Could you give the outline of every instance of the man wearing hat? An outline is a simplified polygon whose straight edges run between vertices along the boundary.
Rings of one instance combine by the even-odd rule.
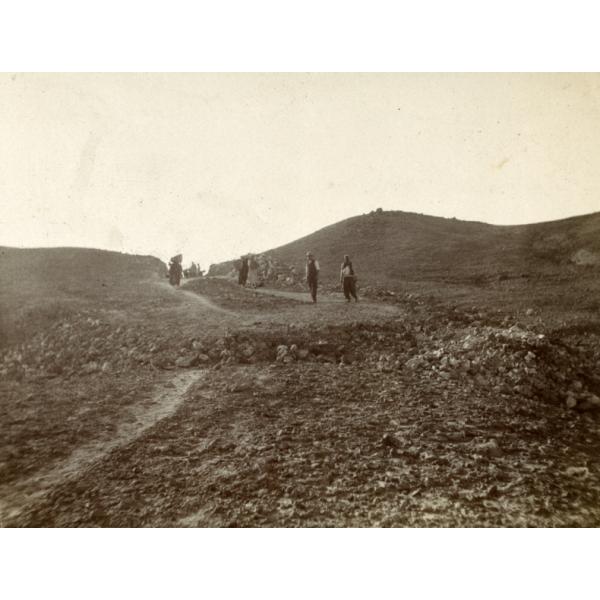
[[[319,263],[311,252],[307,252],[306,277],[308,285],[311,295],[313,303],[316,303],[317,299],[318,276],[320,268]]]

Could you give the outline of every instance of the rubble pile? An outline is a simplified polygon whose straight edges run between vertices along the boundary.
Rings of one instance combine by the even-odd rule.
[[[441,381],[454,380],[469,381],[479,387],[491,389],[501,395],[515,395],[529,398],[536,397],[544,400],[562,402],[569,408],[587,410],[600,407],[600,378],[596,375],[598,360],[597,356],[576,346],[570,346],[559,340],[551,340],[546,336],[513,325],[509,328],[487,326],[481,327],[469,327],[455,334],[431,336],[416,334],[417,346],[413,352],[385,353],[371,356],[370,361],[376,362],[378,370],[390,372],[396,369]]]
[[[263,283],[281,285],[287,287],[296,286],[303,283],[304,279],[304,274],[298,271],[295,267],[291,267],[282,263],[276,258],[268,254],[260,254],[251,258],[250,264],[251,268],[256,268],[259,281]]]
[[[395,298],[398,294],[397,292],[378,286],[373,286],[369,285],[371,286],[366,286],[360,290],[362,295],[369,298]]]
[[[300,330],[284,334],[276,332],[250,336],[233,334],[217,341],[207,355],[217,363],[252,363],[267,361],[285,364],[300,361],[329,363],[341,366],[358,363],[365,367],[388,373],[396,372],[401,376],[414,376],[436,382],[441,386],[451,380],[495,392],[500,396],[536,398],[584,411],[600,408],[600,377],[597,372],[600,356],[597,350],[576,345],[515,325],[509,327],[476,324],[458,327],[455,320],[434,329],[425,319],[425,324],[406,323],[395,321],[377,326],[355,323],[342,327],[325,327],[314,331]]]
[[[185,351],[176,336],[169,337],[138,326],[119,326],[88,316],[76,315],[70,319],[58,322],[47,330],[37,334],[26,343],[9,348],[0,353],[0,376],[21,380],[30,380],[59,377],[86,376],[97,374],[113,374],[141,368],[168,368],[176,366],[177,361]]]
[[[569,408],[587,410],[600,408],[600,377],[596,375],[599,356],[595,353],[520,327],[471,326],[454,331],[448,326],[432,331],[421,325],[412,326],[396,322],[378,327],[359,324],[341,328],[329,327],[317,332],[297,331],[286,335],[271,333],[249,337],[235,334],[219,339],[206,352],[206,357],[217,364],[271,362],[286,364],[299,361],[319,362],[342,366],[356,363],[385,372],[419,377],[435,381],[443,386],[446,381],[453,380],[494,391],[500,396],[518,396],[562,403]]]
[[[270,254],[263,253],[255,255],[249,255],[249,270],[248,287],[256,286],[269,285],[275,287],[296,288],[300,289],[304,281],[304,272],[292,266],[286,265]],[[240,267],[241,267],[241,260],[211,265],[207,275],[212,276],[225,276],[231,279],[237,280]]]

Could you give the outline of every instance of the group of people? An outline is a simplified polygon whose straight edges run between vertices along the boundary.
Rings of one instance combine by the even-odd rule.
[[[184,276],[188,278],[197,277],[202,277],[204,273],[199,264],[192,262],[191,267],[184,270],[182,266],[183,257],[182,254],[178,254],[170,259],[168,267],[168,271],[169,283],[175,287],[180,287],[181,280]]]
[[[347,302],[351,302],[352,297],[357,303],[358,301],[356,290],[356,277],[352,263],[348,255],[344,255],[344,260],[340,268],[340,283]],[[306,279],[313,303],[317,303],[317,294],[320,266],[313,253],[308,252],[306,256]],[[241,286],[246,286],[250,269],[249,256],[242,256],[238,264],[238,284]]]
[[[340,269],[340,281],[346,301],[350,302],[353,297],[357,303],[358,301],[356,290],[356,277],[352,263],[348,255],[344,255],[344,259]],[[313,303],[317,303],[317,294],[320,266],[313,253],[308,251],[306,263],[306,279]],[[238,284],[245,287],[246,285],[250,268],[248,256],[242,256],[238,265]]]
[[[356,276],[352,262],[348,255],[344,255],[344,260],[340,268],[340,283],[347,302],[351,302],[352,297],[357,303],[358,301],[356,290]],[[306,279],[313,303],[317,303],[317,295],[320,266],[318,261],[312,252],[307,252],[306,259]],[[171,285],[178,287],[183,276],[182,259],[182,255],[178,255],[170,259],[169,266],[169,281]],[[238,282],[241,286],[245,286],[247,282],[250,269],[249,256],[242,256],[239,268]],[[192,263],[195,268],[196,264]]]
[[[346,301],[351,303],[351,298],[358,302],[356,290],[356,277],[353,265],[348,255],[344,255],[344,260],[340,268],[340,281]],[[313,303],[317,303],[317,297],[318,281],[320,269],[319,263],[313,253],[308,251],[306,265],[306,280],[309,288]]]
[[[185,278],[203,277],[205,272],[201,269],[199,264],[192,261],[191,266],[188,268],[183,270],[183,274]]]

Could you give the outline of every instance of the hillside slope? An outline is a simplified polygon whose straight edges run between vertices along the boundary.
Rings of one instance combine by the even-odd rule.
[[[506,227],[399,212],[383,212],[351,218],[323,229],[272,251],[277,258],[292,265],[301,266],[305,252],[309,249],[319,257],[324,274],[333,273],[337,278],[337,269],[345,253],[350,254],[354,259],[363,279],[382,282],[398,279],[468,280],[480,276],[499,274],[503,272],[513,273],[565,263],[581,248],[593,253],[600,252],[600,213],[548,223]]]
[[[379,211],[341,221],[302,238],[267,252],[280,261],[296,268],[302,268],[307,250],[314,252],[320,261],[323,281],[337,280],[339,266],[345,253],[352,257],[362,282],[372,284],[391,284],[397,281],[442,281],[452,283],[471,283],[500,276],[516,276],[533,271],[545,270],[578,262],[600,262],[600,212],[553,222],[515,226],[500,226],[394,211]]]
[[[0,247],[0,343],[17,339],[28,332],[89,305],[107,304],[115,308],[124,303],[128,304],[128,296],[134,283],[154,277],[164,272],[165,265],[155,257],[130,255],[101,250],[78,248],[44,248],[24,249]]]

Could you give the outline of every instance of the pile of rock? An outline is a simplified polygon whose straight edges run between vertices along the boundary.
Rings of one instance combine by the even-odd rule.
[[[264,284],[273,284],[288,287],[295,287],[303,281],[303,274],[298,272],[295,267],[286,265],[270,254],[260,254],[252,257],[250,261],[251,270],[256,268],[258,281]]]
[[[475,385],[492,389],[500,394],[542,398],[548,400],[564,402],[567,407],[585,410],[600,407],[600,378],[594,375],[595,360],[560,342],[549,340],[545,335],[526,330],[515,325],[509,328],[501,328],[488,326],[466,328],[461,335],[447,339],[432,338],[428,348],[421,348],[400,365],[402,369],[443,380],[470,378]],[[397,365],[383,355],[377,360],[382,371]]]
[[[255,255],[249,255],[249,272],[248,285],[264,285],[266,284],[285,287],[297,287],[303,283],[304,277],[304,273],[294,267],[285,264],[271,254],[264,253]],[[208,276],[226,276],[232,279],[237,279],[241,261],[237,260],[224,263],[210,265]]]
[[[177,335],[161,334],[138,326],[116,325],[87,315],[76,315],[69,319],[57,323],[46,331],[40,332],[26,343],[6,349],[0,353],[0,377],[8,377],[17,380],[109,374],[113,375],[128,370],[143,368],[171,368],[188,365],[188,348],[182,347]],[[198,362],[203,361],[197,352]]]
[[[244,364],[260,362],[290,363],[297,361],[314,361],[332,363],[350,363],[357,359],[354,352],[350,350],[350,345],[343,344],[339,332],[328,335],[328,332],[321,332],[321,336],[317,332],[291,328],[291,332],[267,332],[254,334],[250,336],[243,333],[233,333],[212,341],[204,340],[201,346],[210,360],[218,364],[240,363]]]
[[[398,295],[397,292],[379,286],[375,286],[369,285],[361,289],[362,295],[372,298],[394,298]]]

